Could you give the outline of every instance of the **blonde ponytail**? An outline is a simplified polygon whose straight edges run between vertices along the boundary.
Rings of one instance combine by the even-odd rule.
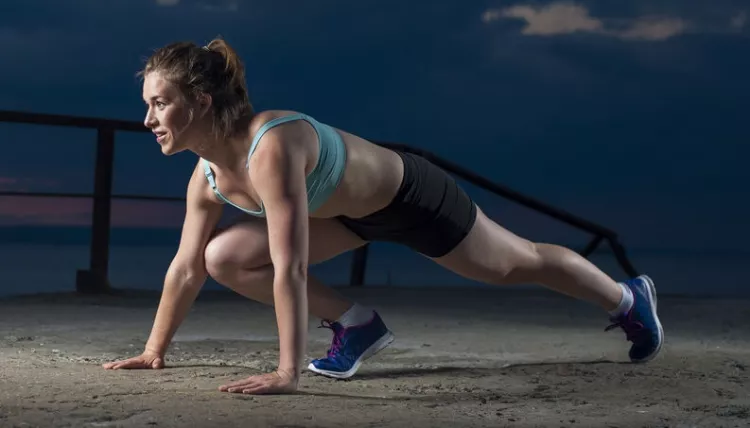
[[[207,50],[218,53],[224,58],[225,66],[225,71],[230,77],[230,81],[229,86],[235,88],[241,87],[244,91],[246,88],[245,73],[244,66],[237,53],[225,40],[220,37],[217,37],[209,42],[206,46]]]

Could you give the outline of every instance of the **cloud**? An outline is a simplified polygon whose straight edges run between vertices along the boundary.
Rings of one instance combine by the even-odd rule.
[[[585,7],[577,4],[564,2],[558,2],[540,7],[536,7],[525,5],[517,5],[502,9],[491,9],[484,12],[482,16],[482,21],[488,23],[504,19],[524,20],[526,24],[520,32],[525,35],[548,36],[577,33],[594,33],[619,38],[625,40],[665,40],[683,33],[691,26],[681,18],[650,16],[639,17],[634,19],[605,22],[605,20],[591,16],[589,10]]]
[[[738,30],[743,29],[745,25],[747,20],[747,14],[745,11],[741,11],[736,15],[731,18],[730,23],[730,27],[733,29]]]
[[[180,1],[181,0],[156,0],[156,3],[161,6],[173,6],[177,5]]]
[[[525,20],[527,24],[521,32],[527,35],[547,35],[566,34],[579,31],[598,32],[603,31],[603,24],[600,20],[590,17],[587,9],[581,6],[573,4],[555,3],[538,9],[528,6],[514,6],[501,10],[495,9],[486,11],[483,15],[483,22],[489,22],[503,18],[513,18]]]
[[[687,30],[689,26],[687,22],[679,18],[663,18],[646,17],[635,20],[629,28],[612,34],[626,40],[665,40],[683,33]]]

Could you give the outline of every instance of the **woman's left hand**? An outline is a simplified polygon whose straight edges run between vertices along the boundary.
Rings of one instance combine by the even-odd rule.
[[[298,378],[281,370],[277,370],[273,372],[261,375],[256,375],[224,385],[220,386],[219,390],[224,392],[250,394],[283,394],[292,393],[297,390],[298,382]]]

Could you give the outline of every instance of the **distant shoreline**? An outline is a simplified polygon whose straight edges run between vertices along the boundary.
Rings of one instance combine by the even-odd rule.
[[[539,287],[522,285],[499,287],[484,285],[420,285],[416,286],[369,284],[362,287],[354,287],[347,285],[335,285],[331,286],[347,295],[354,295],[364,293],[372,294],[376,289],[386,293],[395,288],[400,293],[438,293],[448,295],[452,293],[459,293],[464,294],[473,290],[482,293],[497,293],[506,297],[534,297],[565,300],[570,298]],[[26,294],[0,295],[0,304],[15,303],[42,303],[46,301],[57,303],[68,301],[97,303],[115,302],[121,299],[133,301],[144,300],[157,303],[161,293],[161,289],[119,288],[114,288],[113,292],[98,294],[84,294],[72,291],[31,292]],[[750,301],[750,297],[714,295],[696,295],[680,293],[660,293],[659,298],[662,302],[666,300],[679,301],[698,301],[702,300],[721,301]],[[203,301],[244,301],[249,299],[230,290],[222,288],[202,290],[197,298]]]
[[[31,226],[23,225],[21,226],[0,226],[0,245],[18,244],[23,245],[37,244],[46,245],[89,245],[91,237],[91,226]],[[181,228],[144,227],[111,227],[110,232],[110,245],[125,246],[177,246],[180,238]],[[704,255],[709,256],[744,257],[750,256],[750,250],[746,249],[716,248],[704,248],[632,247],[626,246],[627,254],[656,255],[684,255],[695,256]],[[603,242],[594,253],[602,256],[612,254],[610,247]],[[572,249],[579,249],[580,245],[558,243]]]

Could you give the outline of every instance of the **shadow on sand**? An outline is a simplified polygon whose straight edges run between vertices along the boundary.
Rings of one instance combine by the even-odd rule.
[[[627,361],[617,361],[606,359],[597,360],[567,361],[542,361],[522,363],[510,363],[498,367],[478,366],[449,366],[451,365],[424,367],[369,369],[361,371],[351,378],[347,379],[328,378],[332,381],[342,382],[421,377],[439,375],[452,375],[473,378],[488,376],[497,376],[512,372],[514,369],[531,368],[547,368],[552,367],[573,369],[579,367],[603,365],[620,366],[631,366],[635,364]],[[194,368],[221,368],[239,370],[259,371],[257,366],[253,367],[239,364],[179,363],[173,363],[165,365],[166,369],[176,370]],[[320,375],[307,371],[303,371],[303,376],[316,377]],[[268,370],[272,370],[270,362]]]

